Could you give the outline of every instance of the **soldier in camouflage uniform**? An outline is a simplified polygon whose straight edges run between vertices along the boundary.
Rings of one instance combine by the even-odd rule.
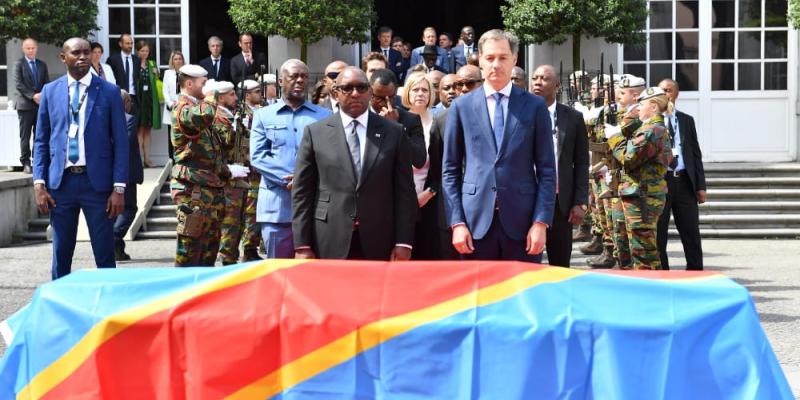
[[[212,91],[202,100],[197,100],[203,96],[203,87],[206,82],[206,71],[201,67],[194,65],[184,65],[179,72],[178,81],[182,92],[172,112],[172,128],[171,140],[175,150],[174,156],[175,164],[172,171],[171,190],[172,197],[177,207],[177,215],[179,222],[177,231],[176,266],[213,266],[216,258],[220,234],[219,230],[224,202],[223,193],[224,180],[230,175],[221,154],[221,140],[211,130],[217,107],[217,91]]]
[[[225,200],[224,215],[221,226],[221,238],[219,246],[219,258],[223,265],[237,264],[239,257],[239,246],[244,225],[244,215],[245,199],[249,187],[249,183],[246,173],[241,173],[242,176],[235,174],[226,180],[224,190]],[[223,157],[230,169],[239,171],[249,170],[246,166],[246,158],[243,143],[247,140],[238,115],[234,119],[234,110],[237,106],[237,97],[232,84],[225,82],[227,91],[220,93],[217,114],[211,130],[222,139]]]
[[[661,265],[656,243],[656,224],[665,204],[667,187],[664,177],[672,157],[670,139],[663,122],[663,113],[667,107],[667,97],[659,87],[646,89],[639,97],[639,119],[644,123],[627,138],[624,132],[616,134],[608,140],[614,156],[623,168],[619,190],[628,235],[633,269],[660,269]]]
[[[262,241],[261,230],[259,225],[256,220],[257,214],[257,204],[259,185],[261,180],[261,176],[256,169],[250,166],[249,183],[249,187],[245,201],[245,226],[242,241],[243,251],[242,262],[258,260],[262,259],[258,253],[258,248]],[[245,131],[247,139],[245,143],[247,159],[249,164],[249,144],[250,131],[255,111],[261,107],[262,101],[262,96],[260,87],[257,81],[247,80],[244,82],[245,98],[245,116],[242,122],[246,129]]]

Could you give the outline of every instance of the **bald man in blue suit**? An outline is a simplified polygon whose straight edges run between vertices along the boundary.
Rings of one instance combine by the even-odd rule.
[[[43,87],[34,146],[33,173],[36,202],[40,212],[50,214],[53,244],[52,277],[57,279],[70,273],[77,234],[79,212],[83,210],[89,230],[95,261],[98,268],[115,268],[113,221],[124,209],[124,197],[129,165],[129,148],[125,115],[118,87],[89,73],[90,45],[85,39],[71,38],[64,43],[61,54],[62,61],[66,64],[68,73]]]

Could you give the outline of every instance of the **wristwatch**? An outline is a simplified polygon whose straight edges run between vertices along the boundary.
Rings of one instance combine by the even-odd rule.
[[[124,194],[125,192],[125,187],[119,186],[115,186],[113,191],[119,194]]]

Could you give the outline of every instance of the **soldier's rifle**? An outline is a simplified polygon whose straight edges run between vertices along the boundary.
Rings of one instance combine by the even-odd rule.
[[[246,102],[245,98],[246,94],[244,83],[246,77],[243,75],[239,83],[235,88],[235,92],[237,93],[237,103],[233,120],[234,144],[234,157],[233,162],[234,164],[243,165],[245,161],[242,150],[242,144],[243,138],[246,128],[244,125],[244,121]]]

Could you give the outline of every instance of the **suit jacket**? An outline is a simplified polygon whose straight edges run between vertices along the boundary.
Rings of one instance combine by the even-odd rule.
[[[110,192],[115,182],[124,183],[129,181],[129,143],[125,115],[119,90],[116,86],[94,75],[87,93],[83,125],[86,164],[89,181],[96,192]],[[44,180],[49,189],[59,189],[66,163],[68,138],[70,119],[68,106],[69,102],[67,74],[44,86],[39,112],[34,145],[33,176],[34,180]]]
[[[442,190],[442,173],[443,141],[443,136],[448,113],[448,109],[444,109],[435,116],[430,131],[430,136],[428,149],[428,154],[430,161],[429,169],[425,184],[426,188],[430,187],[437,193],[434,199],[437,203],[438,213],[438,227],[444,230],[449,229],[445,212],[445,201]]]
[[[512,85],[510,93],[503,140],[498,150],[496,146],[488,112],[485,91],[482,87],[456,99],[449,108],[445,130],[443,164],[443,187],[449,226],[465,223],[475,239],[482,239],[488,231],[493,219],[495,206],[499,206],[499,219],[506,234],[514,240],[524,240],[531,225],[536,221],[551,225],[555,197],[556,172],[550,116],[542,99]]]
[[[138,134],[138,117],[125,113],[127,132],[129,143],[129,179],[127,182],[128,185],[143,184],[143,165],[139,149]]]
[[[395,244],[413,244],[417,202],[414,188],[409,150],[402,126],[369,112],[361,178],[357,183],[344,131],[340,115],[336,114],[306,127],[297,155],[292,196],[293,219],[292,224],[295,247],[310,246],[318,257],[343,259],[348,255],[355,219],[359,221],[360,238],[366,259],[387,260]]]
[[[424,49],[424,46],[421,46],[412,50],[410,62],[409,67],[413,67],[419,64],[424,63],[424,59],[421,54]],[[448,74],[446,67],[446,51],[440,47],[436,45],[437,53],[437,60],[435,65],[439,66],[441,71]]]
[[[589,164],[588,139],[585,124],[581,113],[565,105],[558,103],[556,107],[557,139],[558,143],[557,154],[558,167],[557,171],[558,179],[558,205],[563,215],[567,215],[572,207],[576,205],[588,205],[588,174]]]
[[[220,58],[218,72],[216,75],[213,66],[213,62],[210,56],[201,60],[198,64],[205,69],[208,73],[208,79],[214,79],[218,81],[225,81],[232,82],[231,67],[231,61],[224,56]]]
[[[128,74],[125,73],[124,65],[124,61],[120,52],[118,52],[108,57],[107,62],[113,71],[116,81],[116,85],[130,93],[130,87],[136,88],[139,80],[138,68],[140,64],[140,60],[135,54],[131,54],[130,67],[133,71],[133,83],[129,82]]]
[[[693,117],[680,111],[676,111],[676,115],[678,120],[678,126],[681,141],[683,161],[694,191],[702,190],[706,190],[706,183],[702,158],[702,154],[698,140],[695,123]]]
[[[426,162],[427,154],[426,146],[424,136],[424,130],[420,116],[414,113],[398,108],[399,118],[397,122],[403,126],[408,139],[408,143],[411,150],[411,162],[414,167],[418,168],[422,168]]]
[[[230,75],[236,85],[244,79],[251,79],[255,80],[256,73],[260,73],[260,66],[262,65],[267,66],[266,56],[262,53],[253,52],[253,62],[248,66],[245,61],[243,53],[240,52],[230,60]]]
[[[465,59],[466,59],[467,53],[467,48],[471,48],[471,53],[476,53],[478,50],[477,46],[477,42],[473,42],[473,43],[470,47],[465,44],[454,46],[453,49],[459,53]]]
[[[389,55],[387,60],[389,69],[394,72],[398,80],[398,86],[402,86],[402,82],[401,78],[405,72],[408,68],[400,52],[391,48],[388,50]],[[383,55],[383,50],[379,47],[373,51],[379,52]]]
[[[307,102],[295,112],[283,109],[287,106],[282,100],[274,104],[255,110],[250,136],[250,165],[257,170],[261,177],[257,202],[257,221],[269,223],[290,223],[292,219],[291,193],[286,186],[288,182],[283,177],[293,174],[297,151],[305,126],[331,116],[331,111]]]
[[[466,59],[463,53],[462,46],[454,46],[449,51],[445,50],[445,61],[446,65],[445,68],[449,71],[446,73],[455,73],[458,69],[466,64]]]
[[[24,56],[15,63],[14,69],[15,73],[14,77],[15,81],[15,86],[18,93],[16,110],[35,110],[38,106],[33,100],[34,95],[41,92],[45,84],[49,81],[47,65],[39,59],[35,60],[38,73],[38,79],[34,83],[34,78],[29,64],[26,58]]]

